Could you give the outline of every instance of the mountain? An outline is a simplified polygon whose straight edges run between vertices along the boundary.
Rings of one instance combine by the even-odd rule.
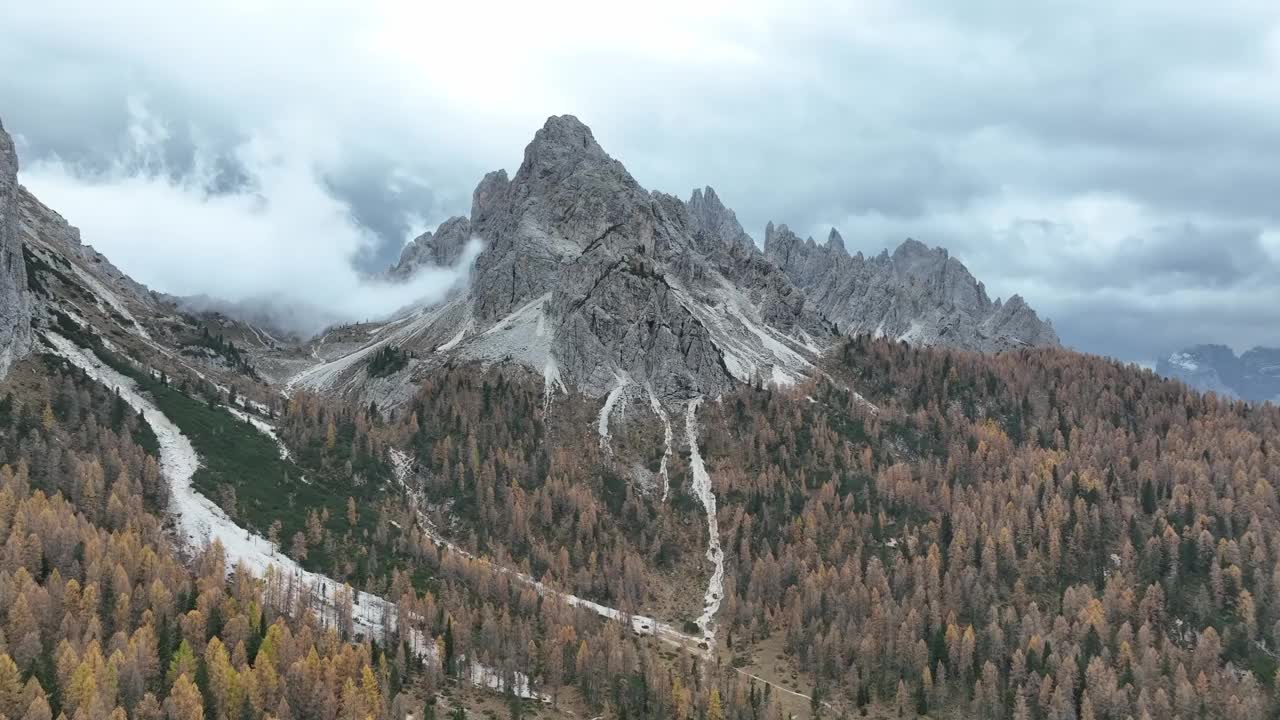
[[[873,334],[925,345],[942,345],[969,350],[991,352],[1030,346],[1058,346],[1059,340],[1049,321],[1042,321],[1018,294],[1005,302],[989,300],[982,283],[977,281],[964,266],[943,248],[932,248],[909,238],[891,254],[886,251],[871,259],[848,254],[838,231],[833,228],[825,244],[819,245],[810,238],[802,240],[784,224],[776,227],[771,223],[766,230],[765,252],[844,334]]]
[[[1167,377],[1178,379],[1199,390],[1254,402],[1274,401],[1280,404],[1280,349],[1256,347],[1238,356],[1228,346],[1207,344],[1194,346],[1171,354],[1157,363],[1157,372]]]
[[[813,373],[819,358],[839,334],[878,332],[920,344],[989,351],[1059,343],[1055,334],[1019,297],[992,303],[979,283],[948,253],[909,240],[891,257],[848,257],[836,232],[822,248],[800,240],[784,226],[768,229],[763,253],[711,187],[695,190],[687,200],[646,190],[598,144],[588,126],[568,115],[549,118],[528,146],[514,177],[501,170],[487,174],[474,191],[470,217],[454,217],[407,245],[389,277],[407,279],[420,267],[453,264],[473,239],[483,245],[466,286],[440,307],[411,309],[386,323],[334,329],[314,341],[312,353],[325,362],[307,367],[289,380],[290,386],[351,393],[392,405],[403,399],[409,380],[445,363],[509,361],[543,377],[548,394],[572,386],[591,396],[637,392],[663,401],[720,394],[742,381],[790,384]],[[380,377],[369,376],[369,363],[399,353],[396,363],[379,363]]]
[[[327,719],[511,715],[555,718],[792,717],[1175,717],[1177,708],[1235,718],[1275,717],[1280,601],[1270,587],[1280,565],[1280,514],[1274,512],[1280,408],[1225,402],[1123,363],[1052,347],[1003,355],[909,346],[890,333],[905,324],[914,343],[951,345],[975,327],[1016,347],[1034,337],[1025,305],[991,303],[959,262],[914,243],[876,261],[883,336],[838,337],[798,278],[821,273],[775,229],[763,254],[709,187],[684,200],[639,189],[574,120],[549,121],[514,177],[493,173],[478,188],[472,213],[421,237],[392,274],[458,258],[474,238],[485,245],[468,282],[438,307],[412,309],[387,322],[336,327],[308,342],[270,335],[253,323],[151,291],[117,270],[63,218],[21,187],[3,195],[7,247],[20,253],[23,275],[4,278],[20,301],[35,350],[14,361],[0,387],[0,516],[7,540],[1,577],[0,714],[6,717],[206,717]],[[1263,350],[1238,359],[1247,378],[1272,372],[1274,356]],[[400,398],[396,408],[364,401],[381,393]],[[825,248],[837,258],[844,242],[833,232]]]
[[[439,307],[413,310],[379,326],[337,329],[316,340],[315,350],[326,361],[292,379],[293,386],[358,392],[392,403],[405,378],[370,379],[366,365],[380,350],[407,353],[403,376],[448,362],[511,362],[542,376],[549,391],[573,386],[590,395],[638,392],[661,400],[719,393],[754,378],[789,384],[810,373],[821,351],[834,340],[833,329],[788,278],[752,244],[735,217],[711,190],[695,191],[689,201],[645,189],[597,143],[589,128],[572,116],[551,117],[526,148],[523,163],[511,178],[502,170],[487,174],[474,191],[470,218],[454,218],[407,246],[391,277],[408,277],[423,264],[446,264],[456,260],[471,237],[484,244],[464,288]]]
[[[12,140],[0,124],[0,263],[4,263],[0,270],[0,380],[5,376],[13,362],[26,354],[31,344],[30,319],[31,308],[27,290],[27,282],[19,232],[18,207],[17,157]]]

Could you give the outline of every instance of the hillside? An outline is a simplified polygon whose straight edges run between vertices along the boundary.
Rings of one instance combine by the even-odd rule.
[[[194,313],[134,282],[86,244],[64,219],[19,187],[3,207],[6,235],[20,241],[28,353],[14,352],[0,390],[0,713],[8,717],[347,718],[463,715],[770,720],[780,717],[1081,718],[1267,717],[1275,714],[1280,615],[1278,410],[1200,394],[1153,373],[1059,348],[1051,328],[1014,299],[997,305],[950,255],[909,243],[888,259],[867,261],[892,311],[882,331],[828,317],[845,305],[815,301],[793,254],[778,265],[780,228],[760,252],[709,188],[684,201],[641,189],[574,118],[549,119],[513,176],[490,174],[476,191],[471,218],[446,224],[405,252],[399,271],[460,256],[463,237],[483,240],[470,283],[439,307],[413,308],[385,323],[337,328],[300,345],[219,313]],[[1005,352],[974,353],[973,338],[998,342]]]

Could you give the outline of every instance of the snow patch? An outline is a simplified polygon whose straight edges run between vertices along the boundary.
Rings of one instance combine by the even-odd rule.
[[[1169,359],[1170,365],[1177,367],[1190,372],[1195,372],[1200,369],[1198,364],[1192,355],[1184,352],[1178,352],[1172,354]]]

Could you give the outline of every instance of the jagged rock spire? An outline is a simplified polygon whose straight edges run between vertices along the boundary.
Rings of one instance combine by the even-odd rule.
[[[842,256],[847,256],[848,254],[845,244],[841,235],[835,227],[832,227],[826,242],[826,248],[837,253]]]

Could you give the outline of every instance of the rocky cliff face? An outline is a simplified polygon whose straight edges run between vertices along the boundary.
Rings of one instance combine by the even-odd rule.
[[[1197,345],[1172,354],[1157,363],[1157,373],[1180,380],[1203,392],[1214,392],[1225,397],[1242,399],[1257,402],[1270,401],[1280,403],[1280,349],[1256,347],[1239,356],[1229,347],[1222,345]]]
[[[475,188],[470,216],[453,218],[408,245],[390,276],[407,279],[421,266],[455,264],[470,239],[483,243],[464,289],[439,306],[409,311],[385,324],[337,329],[314,341],[310,354],[321,361],[294,375],[287,385],[358,394],[386,406],[406,397],[413,379],[442,362],[472,362],[517,364],[543,376],[549,393],[573,388],[614,401],[645,393],[654,403],[720,393],[741,382],[791,383],[813,372],[819,355],[842,333],[864,332],[982,351],[1058,343],[1055,333],[1019,297],[993,302],[964,266],[946,253],[912,241],[876,258],[851,257],[834,229],[823,247],[770,224],[762,253],[712,188],[695,189],[687,201],[645,189],[597,143],[590,129],[570,115],[550,118],[529,144],[517,172],[491,171]],[[405,368],[391,377],[369,378],[366,368],[376,351],[390,345],[409,356]]]
[[[572,116],[551,117],[526,148],[522,164],[512,177],[502,170],[488,174],[474,191],[470,219],[455,218],[409,246],[393,274],[407,275],[420,262],[447,263],[470,236],[483,242],[466,291],[440,307],[401,317],[377,341],[313,369],[294,379],[303,386],[369,389],[358,377],[363,357],[381,343],[409,348],[417,356],[407,371],[452,359],[518,363],[544,375],[549,388],[570,384],[590,394],[644,391],[658,398],[716,394],[743,380],[791,382],[807,374],[818,354],[833,338],[832,330],[789,279],[761,254],[711,188],[694,192],[688,203],[670,195],[647,191],[599,145],[588,128]]]
[[[467,244],[471,240],[470,222],[467,217],[451,217],[434,230],[424,233],[406,245],[397,264],[390,271],[390,277],[403,279],[412,276],[414,272],[425,266],[450,267],[459,261]]]
[[[31,346],[31,312],[19,224],[17,158],[12,140],[0,124],[0,379],[5,376],[14,361],[27,353]]]
[[[984,288],[959,261],[940,248],[931,248],[915,240],[907,240],[891,254],[886,252],[872,258],[847,254],[841,235],[833,229],[824,245],[801,239],[784,225],[775,227],[771,222],[766,230],[765,255],[777,264],[843,334],[869,333],[926,345],[945,345],[969,350],[989,352],[1029,346],[1052,346],[1060,344],[1050,322],[1042,320],[1017,294],[1006,301],[990,301]]]

